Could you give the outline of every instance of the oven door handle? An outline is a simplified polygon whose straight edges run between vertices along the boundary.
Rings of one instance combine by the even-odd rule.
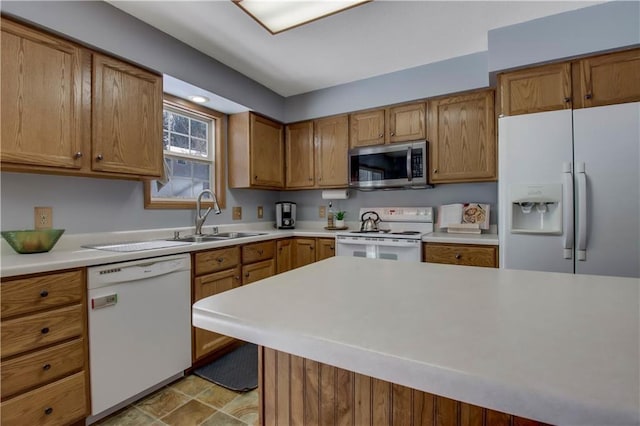
[[[411,146],[407,148],[406,164],[407,178],[410,183],[411,182],[413,178],[412,161],[412,148]]]
[[[352,239],[337,237],[337,244],[342,245],[366,245],[370,246],[374,245],[380,247],[412,247],[419,246],[422,240],[405,240],[383,239],[372,240],[370,239]]]

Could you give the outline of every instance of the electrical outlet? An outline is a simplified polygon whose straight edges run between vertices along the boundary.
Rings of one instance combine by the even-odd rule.
[[[34,227],[36,230],[43,229],[52,229],[52,207],[34,207]]]
[[[319,209],[319,218],[325,218],[326,216],[326,206],[320,206]]]
[[[262,220],[264,212],[263,210],[263,206],[258,206],[257,209],[257,218]]]
[[[242,207],[238,206],[236,206],[232,208],[232,219],[235,220],[241,220],[242,218]]]

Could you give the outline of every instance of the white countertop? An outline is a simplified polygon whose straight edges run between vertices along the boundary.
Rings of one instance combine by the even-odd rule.
[[[266,235],[221,241],[215,241],[168,248],[130,252],[114,252],[83,248],[82,245],[91,244],[168,239],[173,238],[173,231],[180,230],[183,236],[193,233],[193,227],[86,234],[65,234],[49,253],[27,254],[16,254],[3,239],[0,243],[1,252],[0,263],[0,277],[7,277],[65,269],[100,265],[196,251],[294,236],[303,237],[318,237],[333,238],[336,232],[323,229],[326,222],[300,221],[294,230],[275,230],[272,223],[265,222],[218,225],[219,232],[239,231],[262,232]],[[468,238],[461,240],[457,236],[448,238],[449,242],[474,244]],[[204,232],[209,233],[213,224],[204,226]],[[495,240],[486,239],[498,245],[497,235],[493,234]],[[357,229],[358,223],[349,223],[352,229]]]
[[[201,300],[193,306],[193,325],[209,330],[424,391],[528,418],[559,425],[640,425],[639,309],[640,280],[635,279],[467,267],[422,263],[410,263],[342,257],[335,257]]]
[[[468,244],[477,245],[499,245],[499,239],[497,233],[469,234],[460,234],[441,232],[434,232],[423,236],[422,240],[423,242],[442,243]]]

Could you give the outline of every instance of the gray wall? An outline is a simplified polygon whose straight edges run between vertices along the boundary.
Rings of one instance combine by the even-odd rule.
[[[286,98],[285,103],[285,116],[287,122],[292,122],[396,103],[485,87],[489,85],[487,69],[487,52],[481,52],[451,59],[349,83]]]
[[[101,232],[193,226],[195,217],[194,210],[144,210],[143,182],[136,181],[60,176],[49,176],[34,174],[2,172],[0,176],[0,185],[2,196],[1,209],[1,230],[33,229],[33,206],[53,206],[53,227],[66,229],[67,233]],[[227,208],[218,216],[210,213],[205,226],[228,223],[275,221],[274,204],[280,194],[276,191],[246,190],[227,190]],[[243,221],[232,221],[231,216],[231,206],[243,206]],[[264,205],[264,219],[257,220],[257,205]]]
[[[488,68],[490,72],[550,61],[640,44],[640,1],[615,1],[546,17],[514,25],[488,31]]]
[[[338,210],[343,210],[347,212],[345,220],[357,222],[360,208],[394,206],[410,207],[431,206],[435,207],[444,204],[467,202],[490,203],[490,222],[493,224],[497,222],[497,183],[489,183],[477,183],[440,185],[430,189],[410,190],[364,191],[350,190],[350,198],[345,200],[333,200],[333,209]],[[328,206],[329,200],[322,200],[320,190],[308,190],[304,191],[280,192],[280,200],[297,202],[297,220],[324,220],[319,218],[319,209],[321,205]]]

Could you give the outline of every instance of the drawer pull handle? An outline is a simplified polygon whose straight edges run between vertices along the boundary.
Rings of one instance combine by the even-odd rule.
[[[48,327],[45,327],[41,329],[41,333],[44,334],[46,334],[50,331]]]
[[[462,257],[461,254],[457,253],[455,254],[455,258],[459,260]]]
[[[49,293],[48,292],[47,290],[43,290],[40,292],[40,296],[44,298],[45,297],[47,297]]]
[[[46,364],[43,366],[43,370],[46,371],[50,370],[51,366],[51,364]]]
[[[216,259],[218,263],[222,263],[224,260],[225,259],[221,257]]]
[[[245,278],[246,276],[248,278],[250,275],[249,271],[248,273],[247,271],[245,274]]]
[[[51,407],[47,407],[44,411],[45,414],[47,415],[51,415],[53,412],[53,408]]]
[[[263,253],[263,250],[257,250],[257,251],[260,256],[263,255],[264,251]]]

